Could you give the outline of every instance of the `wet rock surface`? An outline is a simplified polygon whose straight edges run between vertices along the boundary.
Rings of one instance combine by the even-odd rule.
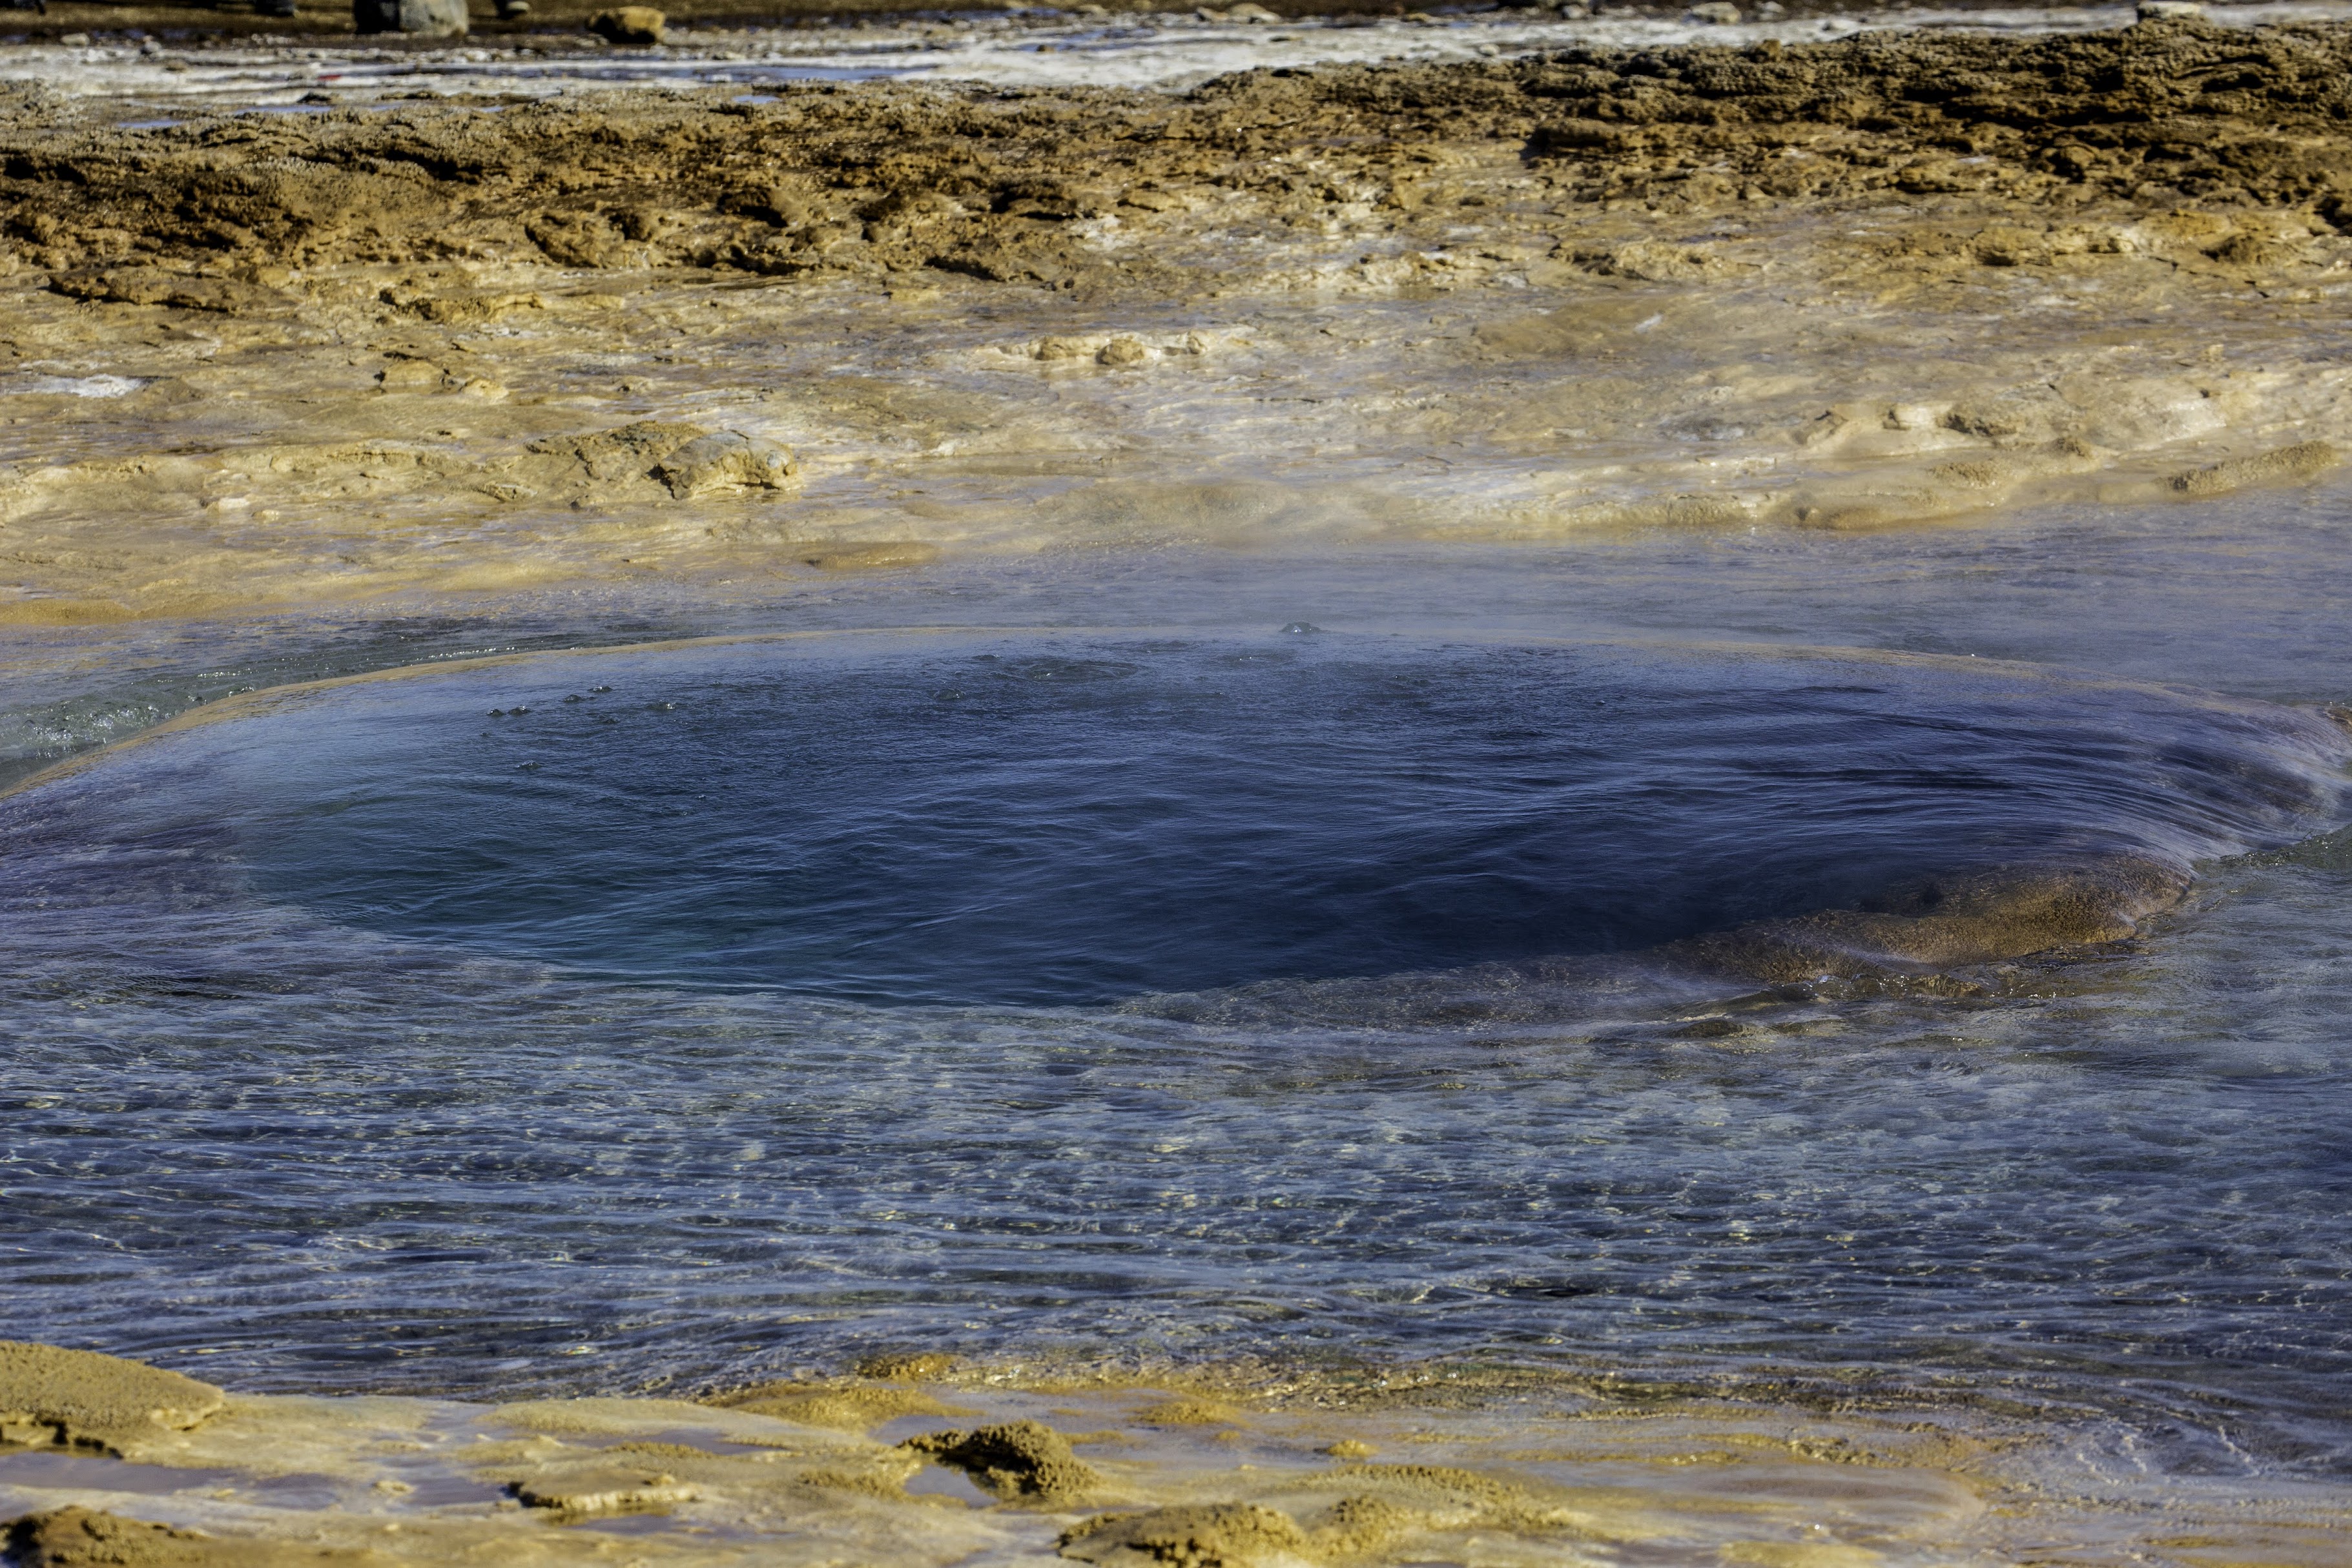
[[[1118,1564],[1406,1563],[1507,1551],[1529,1562],[1600,1550],[1675,1551],[1732,1562],[1830,1562],[1853,1534],[1900,1551],[1915,1541],[1996,1547],[2017,1530],[1991,1502],[2032,1494],[2032,1462],[1999,1414],[1818,1410],[1788,1387],[1621,1386],[1612,1375],[1427,1365],[1276,1373],[1249,1364],[1170,1378],[1074,1363],[1016,1377],[1005,1366],[975,1366],[973,1381],[836,1379],[823,1386],[835,1401],[977,1406],[994,1420],[897,1447],[809,1419],[811,1389],[751,1388],[698,1404],[651,1397],[550,1399],[491,1405],[404,1398],[239,1397],[226,1414],[142,1467],[94,1458],[68,1479],[0,1469],[0,1542],[26,1568],[204,1568],[604,1561],[625,1538],[626,1560],[667,1564],[954,1563],[979,1555]],[[2076,1501],[2064,1515],[2078,1539],[2132,1541],[2129,1523]],[[1154,1424],[1153,1413],[1188,1403],[1222,1411],[1218,1436]],[[2231,1542],[2293,1554],[2302,1539],[2290,1528],[2239,1529]],[[966,1470],[982,1488],[953,1492],[916,1479],[925,1458]],[[1362,1434],[1413,1452],[1404,1463],[1361,1463]],[[1037,1417],[1049,1410],[1088,1426],[1074,1436],[1096,1459],[1076,1459],[1071,1438]],[[1835,1534],[1818,1525],[1822,1487],[1841,1497]],[[105,1494],[104,1509],[60,1493]],[[1853,1404],[1851,1386],[1816,1402]]]
[[[1967,1551],[1995,1560],[2062,1530],[2083,1562],[2137,1561],[2193,1520],[2201,1542],[2269,1563],[2325,1563],[2342,1522],[2308,1500],[2282,1520],[2174,1500],[2165,1519],[2049,1481],[2064,1462],[2013,1407],[1943,1406],[1853,1381],[1633,1383],[1613,1373],[1437,1364],[1277,1371],[1247,1363],[1174,1376],[1070,1363],[1022,1375],[983,1365],[970,1383],[834,1381],[833,1393],[953,1400],[1000,1418],[943,1438],[939,1461],[988,1460],[1026,1476],[1043,1448],[1049,1467],[1079,1466],[1096,1503],[1025,1489],[960,1496],[917,1480],[918,1453],[761,1410],[755,1389],[702,1405],[651,1397],[553,1399],[491,1405],[425,1400],[240,1396],[227,1414],[143,1467],[99,1458],[59,1482],[0,1468],[0,1542],[26,1568],[390,1568],[398,1563],[603,1562],[624,1539],[627,1561],[685,1565],[817,1564],[851,1559],[943,1566],[979,1555],[1107,1564],[1403,1563],[1470,1560],[1551,1561],[1606,1551],[1744,1563],[1842,1563]],[[1188,1401],[1224,1411],[1219,1436],[1153,1425],[1151,1412]],[[1032,1415],[1051,1409],[1090,1427],[1076,1436],[1097,1462],[1073,1461],[1068,1439]],[[1410,1450],[1401,1462],[1359,1462],[1374,1447]],[[105,1508],[61,1495],[108,1495]],[[154,1478],[187,1483],[166,1496]]]
[[[1394,544],[1866,531],[1997,520],[2043,500],[2191,507],[2246,489],[2333,484],[2352,430],[2347,378],[2347,28],[2223,29],[2169,15],[2128,30],[2066,37],[1873,37],[1833,45],[1575,51],[1480,65],[1262,71],[1175,94],[835,84],[474,103],[411,100],[126,129],[119,113],[34,89],[0,96],[0,627],[39,647],[138,617],[230,618],[362,602],[457,617],[544,591],[630,592],[655,580],[694,605],[844,592],[840,573],[949,574],[964,556],[1381,540]],[[2235,1561],[2333,1563],[2347,1526],[2334,1502],[2267,1514],[2179,1492],[2137,1512],[2032,1470],[2053,1429],[1832,1378],[1740,1391],[1542,1386],[1403,1376],[1256,1372],[1212,1388],[1087,1384],[914,1353],[719,1397],[453,1406],[428,1401],[246,1400],[111,1362],[154,1397],[41,1393],[69,1352],[18,1346],[36,1376],[0,1387],[13,1458],[108,1466],[107,1475],[0,1469],[9,1549],[26,1563],[551,1561],[610,1525],[649,1562],[941,1562],[1013,1552],[1110,1562],[1417,1562],[1603,1552],[1822,1566],[1966,1550],[2000,1561],[2065,1537],[2089,1560],[2139,1561],[2194,1540]],[[2126,939],[2181,897],[2163,869],[2099,862],[1901,889],[1869,906],[1719,932],[1675,956],[1793,994],[1968,985],[1937,971]],[[107,1452],[247,1478],[149,1507],[86,1494],[139,1486]],[[1784,1050],[1787,1037],[1733,1007],[1671,1027],[1693,1050]],[[262,1488],[315,1473],[342,1488],[332,1507]]]
[[[1896,887],[1855,910],[1832,910],[1749,925],[1672,943],[1665,952],[1675,959],[1772,982],[1934,972],[2126,939],[2146,921],[2178,903],[2189,882],[2178,869],[2120,857],[2090,865],[2008,868]]]

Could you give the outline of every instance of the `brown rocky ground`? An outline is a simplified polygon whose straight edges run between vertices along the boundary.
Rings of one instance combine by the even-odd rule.
[[[2040,39],[1868,34],[1834,45],[1570,53],[1488,64],[1261,70],[1180,93],[877,83],[583,95],[530,102],[399,99],[297,115],[208,112],[135,130],[109,104],[12,89],[0,123],[0,552],[19,576],[5,618],[44,623],[669,574],[709,584],[833,570],[917,567],[959,552],[1264,537],[1557,538],[1591,526],[1862,528],[1995,514],[2042,496],[2178,500],[2325,477],[2352,437],[2344,307],[2352,294],[2352,27],[2231,29],[2186,20]]]
[[[773,276],[936,269],[1016,283],[1166,288],[1164,245],[1104,258],[1068,242],[1068,223],[1118,212],[1157,218],[1234,194],[1262,197],[1276,222],[1317,222],[1355,204],[1411,218],[1457,205],[1495,237],[1572,244],[1584,207],[1685,216],[1784,205],[1962,197],[2029,204],[2055,218],[2104,201],[2268,213],[2352,229],[2352,31],[2337,26],[2249,30],[2170,22],[2041,39],[1866,34],[1832,45],[1569,53],[1480,66],[1350,67],[1250,73],[1180,95],[1081,89],[1011,91],[884,84],[801,86],[763,103],[709,100],[514,104],[495,118],[456,107],[201,121],[158,131],[115,131],[70,100],[17,89],[0,133],[0,224],[47,268],[142,259],[180,267],[530,258],[571,267],[713,266]],[[1448,175],[1500,148],[1530,178],[1505,210]],[[2215,246],[2216,259],[2255,267],[2277,254],[2252,240]],[[2030,258],[2033,240],[1977,246],[1993,265]]]

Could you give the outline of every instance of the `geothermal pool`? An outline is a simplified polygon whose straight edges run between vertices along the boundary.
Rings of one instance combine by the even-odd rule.
[[[320,629],[310,656],[402,670],[263,689],[8,797],[13,1296],[133,1352],[195,1354],[257,1386],[586,1388],[725,1380],[908,1342],[973,1351],[1118,1343],[1162,1354],[1613,1355],[1653,1367],[1861,1366],[1926,1391],[1954,1375],[2150,1444],[2172,1466],[2329,1470],[2344,1438],[2323,1389],[2342,1366],[2344,1063],[2333,955],[2352,931],[2341,839],[2343,657],[2253,608],[2332,595],[2344,500],[2329,490],[2182,513],[2055,512],[2000,534],[1598,545],[1568,554],[1419,556],[1417,593],[1396,595],[1405,558],[1172,556],[1123,584],[1066,563],[846,592],[800,633],[724,626],[638,647],[507,654],[423,629],[369,648]],[[1902,963],[1770,984],[1660,945],[1999,868],[2126,860],[2197,876],[2130,939],[1944,973]],[[2189,687],[2149,683],[2147,626],[2182,610],[2173,560],[2195,540],[2240,562],[2205,583]],[[1728,583],[1726,616],[1633,591],[1664,570]],[[1949,650],[1922,657],[1854,646],[1921,641],[1904,599],[1931,605]],[[967,625],[854,629],[958,600]],[[1157,618],[1108,630],[1050,623],[1080,606]],[[1045,625],[971,625],[1020,602]]]
[[[1480,645],[1332,635],[1303,623],[1253,638],[1089,634],[839,636],[516,661],[284,697],[260,713],[158,742],[85,779],[28,795],[16,835],[17,874],[52,901],[96,858],[100,890],[152,864],[174,890],[213,874],[225,901],[290,908],[417,944],[550,962],[582,976],[903,1005],[1101,1006],[1151,994],[1438,971],[1643,950],[1764,920],[1881,901],[1906,884],[2126,858],[2173,867],[2289,843],[2333,825],[2347,736],[2294,711],[1963,661],[1631,644]],[[108,928],[132,917],[106,897]]]
[[[2343,41],[2303,7],[2243,7],[2231,26],[1990,15],[1813,49],[1818,18],[1745,26],[1509,17],[1322,27],[1047,20],[686,40],[668,53],[49,49],[5,131],[44,206],[4,242],[0,633],[0,1333],[144,1359],[229,1388],[227,1410],[142,1458],[0,1453],[0,1504],[58,1503],[436,1560],[642,1536],[668,1562],[1034,1563],[1088,1552],[1080,1509],[1253,1500],[1294,1520],[1296,1558],[1828,1568],[2056,1561],[2333,1563],[2345,1538],[2352,1332],[2352,803],[2348,238],[2273,119],[2319,146]],[[984,1415],[1072,1433],[1101,1488],[1010,1500],[893,1444]],[[517,1490],[618,1460],[630,1438],[678,1494],[551,1512]],[[2164,85],[2206,138],[2124,115],[2105,69]],[[2062,163],[2002,117],[2028,98],[2050,117],[2108,115]],[[743,484],[688,479],[688,450],[771,454]],[[181,256],[268,231],[293,259]],[[927,150],[883,190],[877,126]],[[1962,66],[2010,85],[1933,108]],[[422,78],[476,99],[371,100]],[[1243,63],[1281,73],[1174,91]]]

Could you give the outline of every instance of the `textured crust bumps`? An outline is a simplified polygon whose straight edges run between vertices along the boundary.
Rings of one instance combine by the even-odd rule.
[[[901,1447],[966,1471],[976,1484],[1003,1499],[1051,1504],[1075,1500],[1100,1489],[1102,1477],[1076,1456],[1066,1436],[1040,1422],[1020,1421],[974,1429],[928,1435],[909,1439]]]
[[[194,1426],[221,1408],[226,1399],[221,1390],[181,1374],[109,1355],[21,1342],[0,1342],[0,1441],[90,1448],[117,1455],[165,1433]]]
[[[2192,498],[2214,496],[2257,486],[2298,483],[2315,479],[2344,462],[2344,451],[2329,442],[2313,439],[2245,458],[2230,459],[2174,477],[2170,483],[2175,491]]]
[[[1063,1556],[1100,1564],[1168,1563],[1181,1568],[1276,1568],[1307,1561],[1308,1538],[1288,1515],[1260,1504],[1226,1503],[1171,1507],[1133,1514],[1097,1516],[1065,1533],[1057,1543]]]
[[[2032,39],[1880,32],[1819,45],[1569,50],[1509,61],[1239,73],[1181,94],[1070,87],[1051,95],[887,82],[785,90],[770,105],[624,95],[534,104],[490,118],[468,110],[406,108],[388,126],[343,115],[134,132],[78,118],[62,100],[29,92],[0,118],[0,223],[28,237],[60,289],[99,299],[180,297],[217,310],[265,300],[176,269],[240,258],[278,266],[425,260],[465,247],[529,246],[568,267],[711,266],[781,277],[932,270],[1019,285],[1168,281],[1150,244],[1108,251],[1073,237],[1072,222],[1118,213],[1130,228],[1191,207],[1202,192],[1250,193],[1322,216],[1329,200],[1369,204],[1403,223],[1447,193],[1432,160],[1509,142],[1560,196],[1685,213],[1783,203],[1952,195],[2070,206],[2084,199],[2300,209],[2322,227],[2352,231],[2352,28],[2337,25],[2244,29],[2186,20]],[[1706,258],[1634,244],[1601,259],[1622,276],[1703,274]],[[2203,254],[2231,268],[2270,266],[2284,241],[2223,230]],[[598,15],[612,37],[657,37],[658,13],[632,6]],[[155,261],[106,274],[125,234],[139,235]],[[2017,265],[2042,244],[1994,237],[1980,260]],[[1293,189],[1300,154],[1323,172],[1308,191]]]

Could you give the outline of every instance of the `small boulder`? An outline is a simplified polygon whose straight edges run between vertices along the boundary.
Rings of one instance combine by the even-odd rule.
[[[800,471],[792,453],[776,442],[731,431],[723,431],[693,439],[667,456],[653,470],[676,498],[688,499],[719,491],[782,488]]]
[[[597,12],[590,16],[586,24],[587,29],[613,44],[630,46],[653,46],[661,44],[665,39],[667,17],[662,11],[649,6],[628,5]]]
[[[1739,24],[1743,18],[1738,6],[1727,0],[1708,0],[1708,3],[1694,5],[1685,15],[1685,20],[1709,26],[1731,26]]]
[[[428,37],[462,37],[470,30],[467,0],[354,0],[353,16],[356,30],[363,34],[400,33]]]

